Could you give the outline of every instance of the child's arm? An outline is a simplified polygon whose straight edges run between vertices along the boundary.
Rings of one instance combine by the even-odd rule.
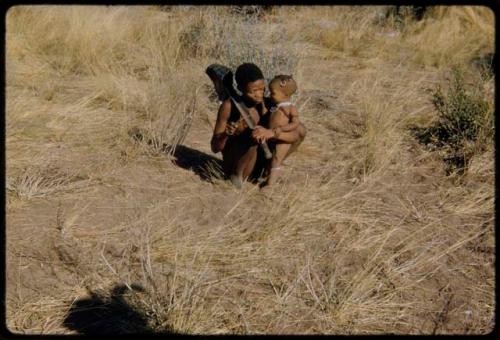
[[[275,128],[274,127],[273,131],[276,137],[280,132],[289,132],[295,130],[300,124],[300,122],[297,108],[293,105],[290,107],[290,111],[289,113],[290,119],[289,123]]]

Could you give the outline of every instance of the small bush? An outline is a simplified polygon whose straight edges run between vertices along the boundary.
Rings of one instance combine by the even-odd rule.
[[[422,20],[427,10],[427,6],[402,6],[396,5],[398,6],[390,6],[387,10],[385,18],[388,19],[392,19],[397,27],[403,28],[405,22],[408,22],[413,20],[418,21]]]
[[[280,73],[289,74],[296,74],[299,59],[298,51],[289,44],[286,32],[276,30],[267,32],[261,25],[262,21],[259,11],[253,13],[248,7],[246,12],[242,12],[232,6],[229,10],[208,8],[192,16],[190,23],[184,27],[180,34],[181,54],[182,58],[191,58],[202,59],[206,58],[212,62],[217,62],[225,65],[234,70],[241,64],[247,62],[253,62],[261,68],[268,81],[275,75]],[[267,39],[272,40],[272,44],[263,42]]]
[[[439,86],[434,92],[432,102],[438,113],[438,119],[436,123],[428,128],[420,129],[417,133],[418,139],[427,145],[442,152],[448,167],[447,172],[449,173],[456,170],[462,173],[466,170],[468,163],[473,155],[484,150],[489,141],[493,140],[494,132],[493,113],[477,83],[467,87],[463,78],[463,73],[458,69],[454,69],[451,87],[445,95]]]
[[[472,59],[472,65],[474,65],[477,69],[484,77],[489,78],[493,77],[495,72],[494,68],[495,62],[495,58],[494,53],[489,52],[491,53],[484,53]]]
[[[256,16],[260,18],[261,17],[267,12],[271,11],[273,6],[267,5],[243,5],[245,6],[238,5],[234,5],[236,6],[231,6],[230,9],[231,13],[232,13],[244,16]]]

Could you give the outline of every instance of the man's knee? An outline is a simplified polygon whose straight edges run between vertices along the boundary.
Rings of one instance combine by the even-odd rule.
[[[241,150],[238,157],[239,161],[238,162],[240,168],[243,167],[247,166],[248,163],[254,162],[257,156],[257,149],[258,145],[249,145],[242,149]]]
[[[258,148],[258,146],[256,143],[255,145],[251,145],[244,149],[242,153],[242,156],[245,158],[253,158],[254,154],[256,156]]]

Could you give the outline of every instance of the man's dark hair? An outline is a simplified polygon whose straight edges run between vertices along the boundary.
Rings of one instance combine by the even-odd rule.
[[[235,73],[235,79],[238,86],[240,90],[244,90],[247,84],[264,78],[263,74],[259,67],[252,63],[245,63],[240,65],[237,69]]]

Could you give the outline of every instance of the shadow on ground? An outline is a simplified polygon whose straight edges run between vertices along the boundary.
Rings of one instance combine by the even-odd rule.
[[[173,153],[175,158],[174,163],[181,168],[191,170],[203,180],[213,183],[213,179],[219,179],[223,177],[222,170],[222,160],[192,148],[182,145],[177,145]],[[169,146],[165,146],[165,150],[169,153]]]
[[[113,288],[109,295],[100,293],[92,292],[89,297],[78,300],[73,303],[62,324],[67,328],[78,332],[81,334],[134,334],[155,333],[155,331],[148,326],[145,312],[136,309],[128,304],[123,295],[129,290],[126,286],[120,285]],[[132,289],[136,291],[145,291],[142,287],[133,284]]]
[[[203,180],[212,183],[218,179],[225,179],[223,171],[223,164],[221,160],[213,156],[192,148],[180,144],[175,146],[175,148],[171,145],[163,144],[162,151],[173,156],[173,163],[182,168],[192,171]],[[263,152],[260,147],[259,149],[258,149],[261,155],[256,158],[258,159],[253,171],[248,180],[256,185],[263,175],[266,162]],[[137,142],[145,142],[149,145],[153,144],[152,140],[145,139],[144,135],[139,129],[135,128],[129,131],[129,136]]]
[[[176,145],[175,148],[165,143],[162,148],[164,152],[172,155],[176,159],[172,162],[183,169],[191,170],[203,180],[212,183],[215,179],[219,179],[223,178],[222,162],[220,159],[197,150],[183,145]],[[136,141],[139,142],[145,141],[149,145],[153,144],[153,140],[147,140],[142,132],[138,128],[134,128],[129,131],[129,136]]]

